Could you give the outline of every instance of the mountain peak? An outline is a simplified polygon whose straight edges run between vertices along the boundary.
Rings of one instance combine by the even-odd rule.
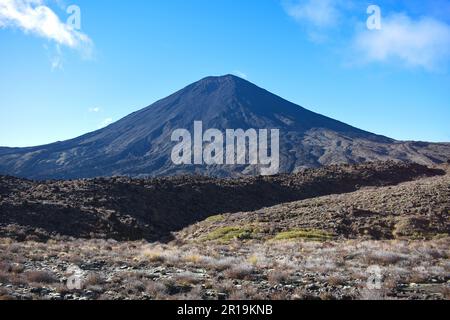
[[[215,76],[208,76],[189,85],[174,95],[180,94],[192,95],[192,99],[195,99],[197,104],[201,101],[196,99],[214,96],[217,103],[220,100],[238,96],[241,91],[254,87],[252,91],[263,90],[255,85],[246,80],[231,74],[225,74],[227,75]]]
[[[138,176],[162,176],[194,173],[215,176],[227,177],[244,174],[256,174],[256,168],[251,166],[175,166],[171,160],[172,144],[171,136],[174,130],[181,129],[192,131],[194,122],[202,121],[204,129],[216,129],[224,132],[229,129],[278,129],[280,133],[280,172],[295,172],[302,168],[339,163],[355,163],[377,160],[410,160],[426,164],[438,163],[450,155],[450,146],[422,144],[418,150],[402,143],[361,130],[325,116],[312,112],[286,100],[238,76],[229,74],[221,76],[210,76],[202,79],[167,97],[116,122],[105,128],[68,141],[33,148],[0,150],[0,174],[14,175],[34,179],[62,178],[67,179],[117,175]]]
[[[252,83],[237,76],[230,74],[219,76],[209,76],[202,79],[192,84],[194,87],[207,88],[211,91],[214,89],[227,89],[225,88],[233,89],[240,86],[247,84],[248,85]]]
[[[216,76],[208,76],[200,80],[199,82],[205,81],[212,82],[230,82],[228,81],[237,82],[244,81],[248,82],[248,81],[242,78],[232,74],[224,74],[226,75]]]

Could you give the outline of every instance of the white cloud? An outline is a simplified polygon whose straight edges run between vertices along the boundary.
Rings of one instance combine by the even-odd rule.
[[[422,67],[428,70],[436,70],[439,66],[450,58],[450,25],[430,17],[423,17],[417,20],[414,20],[404,14],[395,14],[382,19],[382,29],[372,31],[366,30],[357,34],[354,41],[354,46],[361,55],[364,62],[382,62],[399,61],[407,66],[416,67]]]
[[[113,123],[113,119],[111,118],[107,118],[103,120],[99,125],[99,129],[106,127],[111,124]]]
[[[53,56],[50,62],[51,62],[51,67],[52,71],[58,70],[62,70],[63,68],[63,64],[62,57],[58,55],[54,55],[56,56]]]
[[[88,111],[92,113],[96,113],[100,112],[101,109],[99,107],[95,107],[93,108],[89,108]]]
[[[57,44],[56,47],[56,53],[52,56],[50,60],[51,64],[52,71],[58,70],[62,70],[63,68],[63,58],[61,49],[59,44]]]
[[[4,28],[8,27],[13,28],[18,28],[26,33],[30,33],[53,41],[60,45],[79,50],[86,57],[90,57],[93,44],[90,38],[85,34],[62,22],[52,9],[44,5],[44,0],[0,0],[0,27]]]
[[[362,11],[358,13],[354,10],[365,8],[352,0],[283,0],[285,12],[305,28],[310,41],[323,44],[333,44],[335,50],[345,53],[353,61],[349,64],[378,62],[385,63],[396,63],[403,66],[424,68],[429,71],[443,70],[450,59],[450,25],[444,20],[437,18],[436,12],[423,9],[425,14],[420,18],[414,19],[406,14],[392,13],[387,15],[382,9],[382,30],[370,30],[361,27],[360,31],[352,31],[357,29],[358,25],[365,27],[368,16]],[[355,22],[354,17],[361,17]],[[445,10],[443,6],[440,6],[441,10]]]
[[[237,76],[244,79],[248,79],[248,78],[247,74],[244,73],[238,70],[234,70],[232,73]]]
[[[315,27],[324,28],[336,25],[339,19],[340,13],[339,4],[340,6],[340,1],[334,0],[300,0],[292,1],[284,1],[284,7],[287,13],[297,21],[303,23],[311,24]]]
[[[310,41],[321,44],[328,42],[334,38],[344,27],[348,27],[348,23],[346,15],[350,10],[354,8],[354,0],[282,0],[283,6],[286,13],[295,20],[298,24],[302,26]]]

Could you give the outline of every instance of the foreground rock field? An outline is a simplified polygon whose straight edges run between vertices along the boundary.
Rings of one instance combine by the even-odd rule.
[[[432,168],[411,164],[387,162],[353,166],[345,165],[302,171],[297,174],[267,178],[244,178],[232,180],[221,180],[197,177],[142,180],[123,178],[38,182],[8,177],[0,177],[0,299],[217,299],[450,299],[450,218],[450,171],[447,165]]]

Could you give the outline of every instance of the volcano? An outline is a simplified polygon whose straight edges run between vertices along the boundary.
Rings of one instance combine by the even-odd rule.
[[[280,129],[280,173],[293,173],[305,168],[320,167],[326,165],[348,163],[353,164],[379,160],[394,160],[409,161],[427,165],[445,162],[450,158],[450,144],[399,141],[362,130],[305,109],[236,76],[227,75],[219,77],[208,77],[196,82],[169,96],[106,127],[71,140],[31,148],[0,148],[0,174],[40,180],[49,179],[70,179],[112,176],[150,177],[194,174],[218,177],[230,177],[242,175],[256,175],[257,171],[254,165],[221,166],[217,165],[174,165],[170,158],[174,144],[171,140],[171,135],[174,130],[181,128],[192,130],[194,121],[202,121],[204,127],[222,130],[231,129]]]

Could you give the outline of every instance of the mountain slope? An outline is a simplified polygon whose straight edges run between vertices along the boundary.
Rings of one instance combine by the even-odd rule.
[[[118,175],[141,176],[156,176],[195,173],[216,176],[234,176],[242,173],[255,175],[258,171],[252,166],[173,166],[170,156],[175,143],[171,142],[171,134],[175,129],[182,128],[192,131],[194,121],[203,121],[204,128],[217,128],[223,132],[227,129],[244,129],[255,128],[280,129],[280,172],[294,172],[301,168],[341,163],[355,163],[377,160],[408,160],[424,164],[441,163],[450,157],[450,144],[402,143],[355,128],[343,123],[309,111],[235,76],[228,75],[221,77],[208,77],[188,86],[172,95],[126,117],[107,127],[71,140],[30,148],[0,148],[0,173],[35,179],[68,179]]]

